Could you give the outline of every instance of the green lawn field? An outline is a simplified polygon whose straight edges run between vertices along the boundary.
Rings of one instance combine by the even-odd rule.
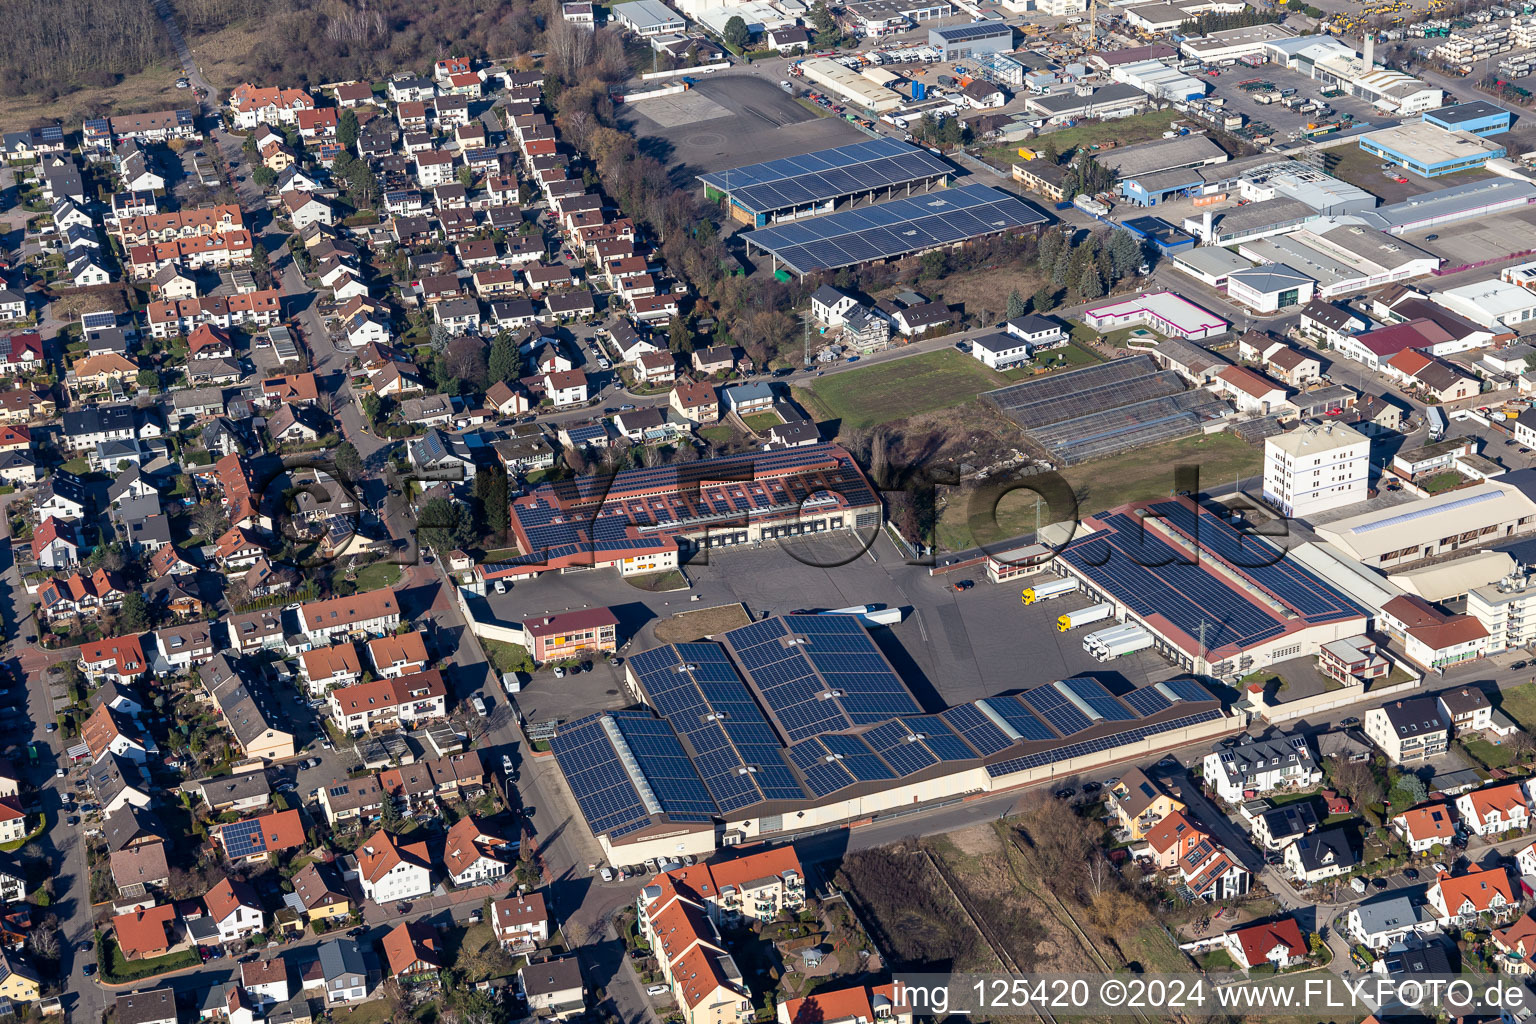
[[[811,385],[809,391],[823,418],[840,420],[842,428],[861,429],[955,405],[975,398],[979,393],[1001,386],[1007,380],[970,356],[951,348],[820,378]]]

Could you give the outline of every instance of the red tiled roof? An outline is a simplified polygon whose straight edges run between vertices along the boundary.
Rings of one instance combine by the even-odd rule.
[[[160,953],[172,944],[167,932],[176,919],[175,905],[165,904],[116,916],[112,920],[115,941],[126,958],[137,958]]]
[[[1269,953],[1278,946],[1284,946],[1289,957],[1304,957],[1309,951],[1294,918],[1287,917],[1279,920],[1250,926],[1231,933],[1238,942],[1249,967],[1267,962]]]
[[[407,922],[397,926],[385,935],[381,944],[390,973],[395,976],[410,972],[417,973],[440,968],[436,930],[424,922]]]
[[[216,922],[224,920],[239,907],[243,906],[260,909],[262,905],[254,890],[245,882],[225,877],[204,895],[204,901],[210,916]]]
[[[1450,913],[1455,913],[1466,903],[1470,903],[1477,912],[1489,910],[1496,895],[1501,895],[1506,902],[1514,903],[1514,896],[1507,873],[1502,867],[1486,870],[1474,868],[1465,875],[1457,877],[1442,874],[1436,884],[1440,888],[1444,905]]]

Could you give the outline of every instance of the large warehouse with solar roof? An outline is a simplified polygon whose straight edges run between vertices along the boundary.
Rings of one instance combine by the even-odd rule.
[[[1366,632],[1367,611],[1266,540],[1241,531],[1213,511],[1182,497],[1153,503],[1127,505],[1083,519],[1079,536],[1059,552],[1054,564],[1098,600],[1113,602],[1118,617],[1139,623],[1154,635],[1160,652],[1197,673],[1231,678],[1285,659],[1315,655],[1323,644]]]
[[[894,139],[880,138],[837,148],[701,175],[709,199],[723,199],[733,218],[760,227],[773,222],[832,212],[840,203],[873,202],[943,188],[954,168],[925,150]]]
[[[699,548],[734,546],[832,531],[874,531],[882,524],[881,500],[850,454],[838,445],[823,443],[798,448],[723,457],[694,463],[660,466],[543,484],[511,502],[511,526],[520,554],[509,561],[476,566],[479,580],[515,579],[544,572],[616,567],[624,576],[674,568],[681,556]]]
[[[631,697],[647,709],[602,712],[562,725],[551,743],[554,755],[590,828],[615,863],[711,852],[721,845],[780,838],[932,803],[1044,780],[1230,732],[1237,727],[1216,698],[1192,679],[1170,679],[1115,696],[1090,677],[1060,680],[930,713],[920,705],[855,616],[831,614],[775,616],[700,642],[669,645],[634,654],[624,666]]]
[[[756,230],[745,234],[747,252],[767,255],[775,272],[782,268],[802,277],[806,274],[915,255],[939,248],[956,246],[985,236],[1037,231],[1048,219],[1046,215],[1016,196],[979,183],[951,187],[940,192],[840,210],[827,215]]]

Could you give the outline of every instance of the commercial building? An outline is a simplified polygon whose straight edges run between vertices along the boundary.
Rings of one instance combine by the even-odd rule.
[[[864,204],[944,187],[953,168],[925,150],[894,139],[883,138],[698,176],[709,199],[725,201],[734,219],[759,227],[777,221],[829,213],[839,206]]]
[[[1362,188],[1295,161],[1268,162],[1245,170],[1237,181],[1238,196],[1253,202],[1283,197],[1300,201],[1322,214],[1333,217],[1373,210],[1378,198]]]
[[[606,606],[544,616],[524,621],[523,628],[527,640],[524,645],[535,662],[539,664],[597,653],[611,653],[616,651],[618,620]]]
[[[1396,164],[1424,177],[1435,177],[1483,167],[1491,159],[1504,156],[1507,151],[1505,147],[1470,132],[1447,129],[1427,121],[1407,122],[1360,136],[1357,145],[1366,152]]]
[[[1278,197],[1215,211],[1208,208],[1200,216],[1187,218],[1183,223],[1184,228],[1201,238],[1206,244],[1226,246],[1294,231],[1298,228],[1320,220],[1322,215],[1312,207],[1300,200],[1283,197]]]
[[[928,44],[941,50],[943,61],[966,60],[980,55],[1006,53],[1013,50],[1013,28],[1002,21],[979,21],[970,23],[929,29]]]
[[[624,668],[629,698],[656,710],[605,711],[562,724],[550,744],[587,824],[614,863],[704,853],[725,846],[784,837],[973,792],[989,792],[1232,731],[1216,699],[1190,679],[1173,679],[1114,697],[1094,680],[1076,677],[927,714],[854,615],[847,615],[774,616],[702,642],[661,647],[631,655]]]
[[[1228,323],[1201,307],[1169,291],[1147,293],[1119,302],[1086,310],[1083,315],[1085,323],[1096,330],[1109,331],[1129,326],[1145,326],[1158,333],[1171,337],[1197,339],[1218,335],[1228,330]]]
[[[1307,424],[1287,433],[1266,438],[1262,496],[1285,516],[1306,519],[1317,513],[1365,500],[1368,488],[1370,461],[1370,438],[1343,424]]]
[[[915,255],[938,249],[956,247],[985,236],[1036,232],[1048,219],[1045,214],[1012,194],[979,184],[965,184],[929,195],[898,199],[866,207],[852,208],[778,227],[761,228],[745,235],[748,252],[766,255],[775,271],[782,268],[799,275]]]
[[[834,92],[858,108],[874,115],[885,114],[901,106],[906,100],[899,94],[830,57],[814,57],[803,61],[800,65],[805,79]]]
[[[1370,103],[1383,112],[1399,116],[1417,114],[1442,106],[1443,92],[1405,73],[1376,67],[1370,54],[1363,56],[1340,40],[1330,36],[1314,35],[1268,41],[1263,45],[1273,61],[1322,83],[1324,88],[1334,88]]]
[[[1355,216],[1361,223],[1393,235],[1400,235],[1433,230],[1440,226],[1472,219],[1481,219],[1522,209],[1536,202],[1536,185],[1529,181],[1506,178],[1490,178],[1426,193]]]
[[[1117,65],[1111,69],[1111,77],[1113,81],[1130,85],[1155,100],[1172,103],[1186,103],[1203,98],[1206,93],[1206,83],[1155,59],[1133,63]]]
[[[1254,265],[1252,261],[1239,256],[1228,249],[1218,246],[1199,246],[1174,255],[1171,260],[1174,267],[1214,288],[1224,288],[1231,274],[1250,269]]]
[[[1199,167],[1228,162],[1229,156],[1215,142],[1203,135],[1188,135],[1099,152],[1093,159],[1115,170],[1121,179],[1140,176],[1168,170]]]
[[[1206,35],[1186,38],[1179,42],[1179,50],[1182,55],[1209,64],[1252,56],[1267,56],[1266,44],[1279,40],[1295,38],[1296,32],[1282,24],[1262,24],[1213,32]]]
[[[1407,565],[1433,557],[1513,538],[1536,530],[1536,470],[1521,469],[1475,485],[1316,526],[1319,536],[1342,554],[1372,568],[1385,569]]]
[[[1141,505],[1128,505],[1084,519],[1080,536],[1059,553],[1057,568],[1080,581],[1092,600],[1110,601],[1127,621],[1136,621],[1152,633],[1162,654],[1194,671],[1227,677],[1291,658],[1315,655],[1322,644],[1363,633],[1367,619],[1358,606],[1309,570],[1283,557],[1255,534],[1242,534],[1222,517],[1185,497]]]
[[[1423,121],[1448,130],[1467,132],[1481,136],[1497,134],[1510,130],[1513,115],[1510,110],[1485,100],[1475,100],[1452,105],[1425,112],[1422,116]]]
[[[1440,266],[1441,259],[1398,238],[1388,237],[1378,230],[1362,225],[1324,218],[1283,236],[1261,238],[1239,243],[1238,253],[1259,262],[1284,264],[1307,275],[1317,282],[1316,295],[1324,299],[1353,294],[1382,285],[1428,275]]]
[[[683,32],[686,27],[686,20],[660,0],[630,0],[612,11],[613,18],[626,28],[638,35],[647,38]]]
[[[1505,328],[1524,334],[1523,327],[1536,317],[1536,292],[1503,280],[1491,279],[1431,293],[1430,300],[1478,324],[1495,331],[1501,331]]]
[[[508,562],[479,567],[484,579],[524,576],[551,570],[615,567],[624,573],[654,571],[657,556],[665,556],[674,567],[680,551],[752,543],[780,537],[878,527],[881,521],[881,501],[846,450],[828,443],[787,450],[730,457],[682,466],[663,466],[623,472],[597,486],[575,481],[545,484],[512,502],[512,526],[521,554]]]
[[[1270,312],[1307,303],[1313,298],[1315,282],[1312,278],[1281,263],[1275,263],[1233,272],[1227,277],[1228,297],[1258,312]]]
[[[1092,117],[1107,120],[1130,116],[1145,110],[1149,102],[1147,95],[1135,86],[1122,83],[1115,83],[1083,92],[1074,90],[1025,99],[1026,110],[1045,119],[1047,124],[1058,124],[1084,117]]]

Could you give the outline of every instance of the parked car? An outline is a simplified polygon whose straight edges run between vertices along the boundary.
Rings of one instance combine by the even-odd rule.
[[[1340,720],[1339,726],[1343,728],[1349,728],[1361,725],[1361,719],[1355,716],[1350,716]]]
[[[487,716],[488,712],[485,702],[480,696],[471,697],[471,705],[478,716],[483,718]]]
[[[647,987],[646,991],[649,996],[661,996],[667,994],[669,990],[666,985],[658,984],[654,984]]]

